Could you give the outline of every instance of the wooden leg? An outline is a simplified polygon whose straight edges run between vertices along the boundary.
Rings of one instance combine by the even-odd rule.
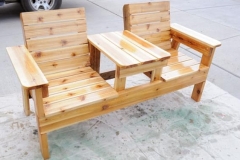
[[[92,69],[99,73],[100,69],[100,51],[92,45],[89,43],[90,57],[90,64]]]
[[[120,91],[125,89],[126,79],[126,77],[120,78],[120,68],[117,66],[116,65],[115,78],[114,87],[116,91]]]
[[[151,81],[158,80],[162,79],[161,78],[162,68],[157,68],[153,71],[152,72],[151,77]]]
[[[50,157],[49,151],[48,148],[48,140],[46,132],[45,134],[40,134],[40,131],[38,130],[39,141],[40,145],[41,152],[44,159],[49,159]]]
[[[27,88],[23,87],[22,86],[22,90],[23,104],[24,112],[26,116],[29,116],[30,115],[30,111],[29,98],[29,92]]]
[[[195,84],[193,90],[191,98],[197,102],[199,102],[201,98],[205,84],[205,82],[200,82],[202,83]]]

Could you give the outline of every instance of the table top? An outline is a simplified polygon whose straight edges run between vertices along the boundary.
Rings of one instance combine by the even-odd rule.
[[[97,34],[88,36],[88,39],[90,43],[114,62],[117,66],[121,68],[125,68],[129,67],[136,66],[153,62],[160,61],[170,58],[170,54],[162,49],[145,40],[130,32],[126,30],[125,31],[113,32]]]

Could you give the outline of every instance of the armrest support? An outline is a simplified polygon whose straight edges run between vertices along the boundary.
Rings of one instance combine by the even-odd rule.
[[[16,72],[21,83],[24,88],[33,88],[39,86],[48,85],[48,81],[32,57],[32,55],[30,54],[25,46],[21,45],[21,46],[8,47],[6,48],[13,65]]]
[[[171,24],[171,33],[173,40],[186,45],[200,52],[206,56],[211,56],[212,50],[221,45],[221,42],[197,32],[187,28],[175,23]]]

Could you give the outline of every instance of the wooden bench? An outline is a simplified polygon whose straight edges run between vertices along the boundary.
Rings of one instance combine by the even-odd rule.
[[[194,77],[201,76],[205,77],[203,81],[193,83],[194,87],[192,94],[192,98],[196,101],[200,101],[209,69],[216,48],[222,44],[216,40],[177,24],[170,24],[170,1],[162,1],[160,2],[154,2],[142,3],[128,4],[124,5],[123,9],[124,25],[124,29],[132,32],[146,40],[154,44],[167,51],[172,55],[167,66],[163,68],[161,76],[163,80],[167,82],[172,80],[177,81],[182,78],[188,79],[192,79]],[[201,62],[197,62],[197,61],[177,51],[181,43],[201,53],[202,55]],[[145,74],[151,77],[151,71]]]
[[[50,157],[48,148],[47,133],[82,121],[117,110],[182,88],[195,84],[192,98],[199,101],[215,48],[221,44],[219,42],[188,29],[175,25],[165,31],[157,29],[159,33],[151,32],[145,38],[154,44],[158,45],[155,41],[164,41],[158,44],[165,49],[163,52],[165,56],[163,64],[159,62],[160,66],[156,66],[145,69],[150,65],[142,65],[140,62],[137,71],[129,66],[125,69],[120,71],[123,77],[118,77],[120,73],[113,71],[99,74],[100,54],[101,47],[93,47],[88,41],[86,31],[86,21],[84,8],[77,8],[73,9],[66,9],[51,11],[34,12],[21,14],[21,18],[23,26],[25,45],[10,47],[6,48],[22,85],[24,111],[26,115],[30,115],[29,102],[31,96],[35,105],[35,110],[40,146],[44,160]],[[169,3],[165,2],[158,3],[133,4],[133,10],[131,5],[124,6],[125,20],[125,28],[133,31],[131,19],[132,13],[138,13],[144,11],[164,11],[163,17],[169,17],[165,12],[169,13]],[[125,88],[122,84],[114,89],[104,80],[117,77],[117,84],[120,78],[143,71],[150,77],[149,83],[129,88]],[[203,51],[203,56],[201,64],[177,51],[180,42],[186,44],[199,51]],[[135,43],[144,47],[143,50],[149,50],[149,42],[137,37]],[[147,28],[136,29],[146,33],[149,28],[145,21],[143,25]],[[166,58],[170,57],[166,51],[170,52],[172,56],[168,62],[168,66],[162,68],[167,62]],[[157,52],[161,49],[151,44],[152,49]],[[156,35],[167,35],[162,38]],[[155,57],[154,61],[162,60]],[[130,38],[129,34],[125,38]],[[139,21],[146,18],[140,18]]]

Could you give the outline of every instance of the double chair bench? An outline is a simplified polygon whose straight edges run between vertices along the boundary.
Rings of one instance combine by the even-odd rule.
[[[101,115],[171,92],[193,85],[192,100],[199,101],[201,97],[215,50],[215,49],[222,44],[218,41],[177,24],[170,24],[170,5],[168,1],[160,2],[138,3],[124,5],[123,9],[124,23],[124,31],[99,34],[87,36],[87,28],[84,8],[63,9],[59,10],[23,13],[21,13],[21,18],[25,45],[16,46],[6,48],[21,83],[22,87],[23,101],[24,111],[27,116],[30,114],[29,99],[32,98],[34,102],[40,147],[44,159],[50,158],[47,139],[47,133],[85,120]],[[149,83],[129,88],[125,88],[126,77],[139,73],[143,73],[149,77]],[[117,65],[115,70],[103,73],[99,73],[100,61],[100,54],[104,54]],[[181,43],[201,53],[202,57],[200,62],[197,61],[177,51]],[[115,78],[113,87],[106,82],[106,80]]]

